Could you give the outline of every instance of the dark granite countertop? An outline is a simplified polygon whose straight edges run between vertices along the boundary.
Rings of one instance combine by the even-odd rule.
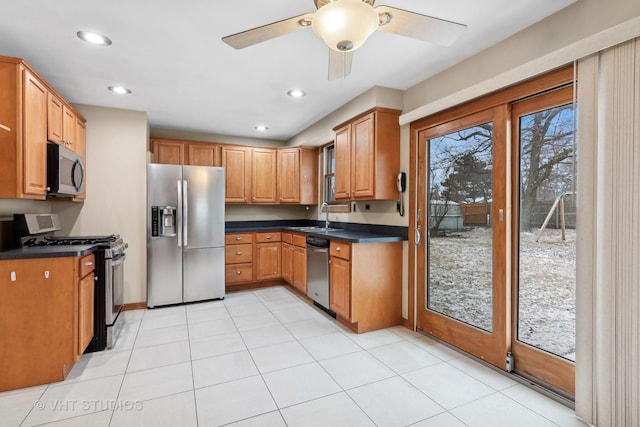
[[[351,223],[331,222],[331,230],[309,230],[308,227],[322,227],[325,223],[314,221],[251,221],[226,223],[226,233],[240,232],[281,231],[287,231],[320,237],[325,237],[330,239],[353,243],[372,243],[408,241],[408,229],[406,227],[360,224]]]
[[[37,258],[50,258],[83,256],[91,253],[95,251],[97,245],[71,245],[69,246],[44,246],[13,249],[4,251],[0,251],[0,260],[32,259]]]

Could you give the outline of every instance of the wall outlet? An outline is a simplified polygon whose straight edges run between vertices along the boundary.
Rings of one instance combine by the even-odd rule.
[[[365,204],[365,210],[370,210],[370,205],[369,204]]]

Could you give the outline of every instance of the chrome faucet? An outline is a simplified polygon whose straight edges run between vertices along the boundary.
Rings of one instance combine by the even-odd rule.
[[[324,202],[321,206],[320,209],[321,213],[324,208],[325,210],[326,215],[325,224],[325,229],[327,229],[330,227],[329,216],[329,210],[328,203]]]

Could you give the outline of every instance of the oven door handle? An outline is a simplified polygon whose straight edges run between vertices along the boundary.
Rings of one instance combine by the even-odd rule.
[[[122,255],[122,256],[117,257],[119,258],[112,259],[111,264],[112,267],[117,266],[123,264],[126,258],[126,255]]]

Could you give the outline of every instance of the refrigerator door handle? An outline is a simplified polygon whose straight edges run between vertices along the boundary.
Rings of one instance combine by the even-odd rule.
[[[183,205],[182,203],[183,209],[183,245],[184,247],[188,246],[188,181],[183,179]]]
[[[182,185],[182,181],[178,179],[177,184],[178,207],[177,212],[177,222],[176,226],[177,232],[177,243],[179,247],[183,246],[182,242],[183,232],[182,226],[183,214],[182,206],[183,202]]]

